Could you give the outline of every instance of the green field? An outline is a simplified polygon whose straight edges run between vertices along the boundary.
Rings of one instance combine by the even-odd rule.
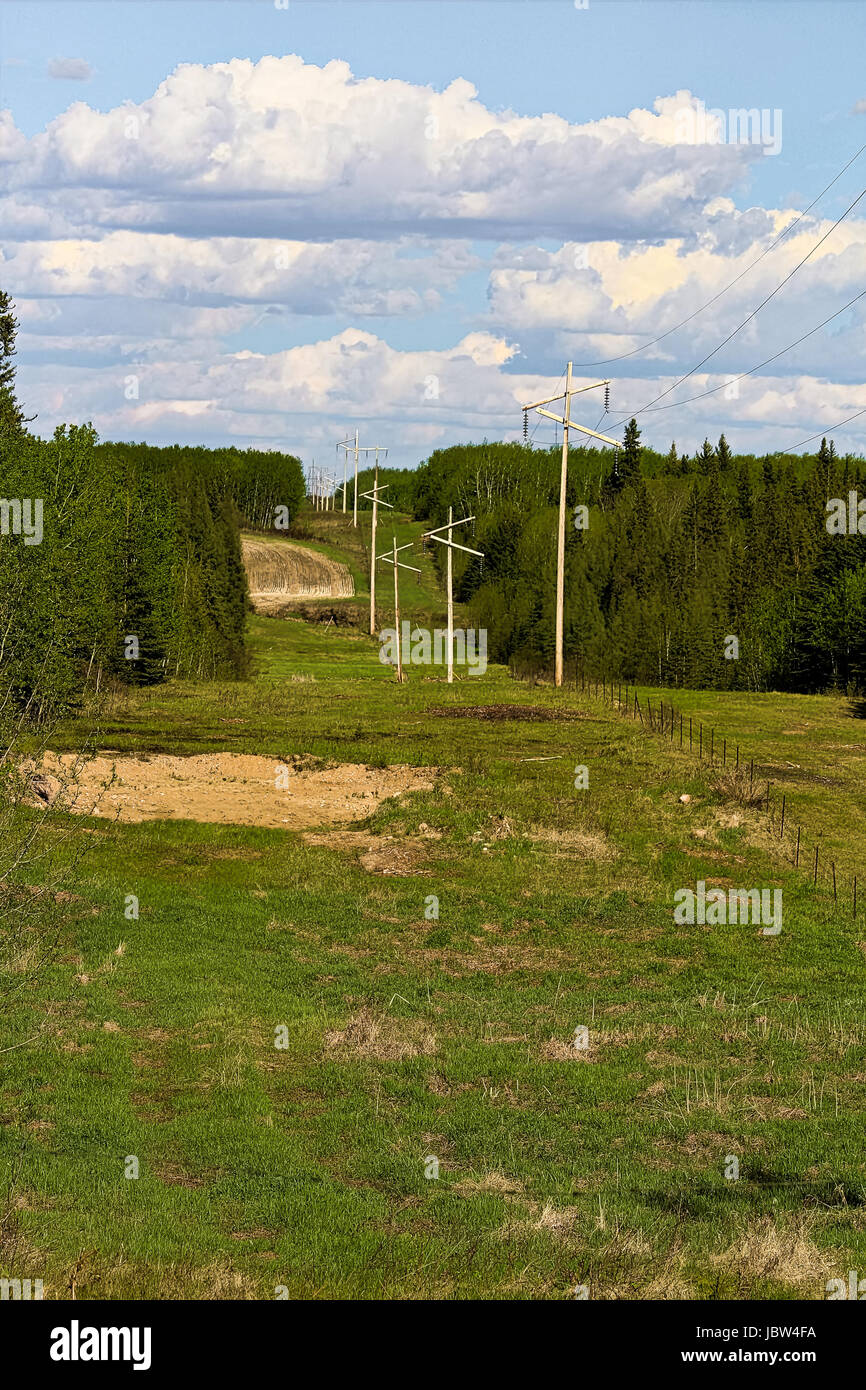
[[[678,692],[673,704],[756,759],[755,781],[774,784],[770,815],[738,780],[572,688],[516,683],[501,667],[445,685],[440,668],[413,668],[401,687],[362,633],[287,619],[251,619],[254,676],[247,682],[154,687],[117,696],[102,718],[99,741],[107,749],[186,753],[218,750],[436,768],[436,790],[390,801],[352,830],[369,832],[377,867],[364,867],[358,839],[183,822],[78,822],[89,841],[61,956],[22,1003],[0,1054],[5,1273],[44,1278],[47,1297],[210,1298],[430,1298],[557,1299],[587,1286],[590,1298],[824,1298],[826,1280],[866,1266],[864,925],[866,741],[857,713],[842,698]],[[682,926],[673,921],[673,893],[697,882],[784,890],[784,930],[772,938],[752,926]],[[849,876],[864,869],[861,912],[834,901],[824,866],[835,858]],[[412,616],[443,606],[430,569],[416,594],[404,591]],[[795,870],[792,833],[801,822],[808,855]],[[784,791],[790,825],[779,839],[778,801]],[[813,887],[811,851],[822,844],[820,881]],[[69,726],[55,743],[74,747],[83,730]],[[123,916],[128,894],[140,899],[139,920]],[[589,768],[589,789],[575,789],[576,766]],[[588,1048],[573,1047],[579,1027],[588,1028]]]

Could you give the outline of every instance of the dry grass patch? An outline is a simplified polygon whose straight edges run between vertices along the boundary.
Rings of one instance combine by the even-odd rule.
[[[748,768],[742,766],[738,769],[728,769],[718,773],[711,778],[710,784],[715,792],[726,800],[744,807],[759,807],[764,802],[766,794],[766,782],[762,783],[755,777],[751,782]]]
[[[746,1273],[755,1278],[771,1278],[784,1284],[801,1287],[815,1284],[826,1279],[839,1263],[817,1247],[811,1238],[812,1221],[803,1214],[784,1224],[778,1224],[774,1218],[767,1216],[749,1226],[725,1252],[712,1258],[712,1263]]]
[[[549,848],[549,852],[569,851],[565,857],[596,861],[611,861],[619,856],[619,850],[602,831],[591,832],[551,827],[530,826],[525,837],[534,844]]]
[[[491,1172],[478,1179],[465,1179],[453,1184],[451,1190],[465,1197],[487,1194],[506,1196],[518,1196],[524,1192],[524,1186],[521,1182],[508,1178],[499,1172]]]
[[[324,1038],[328,1049],[350,1056],[390,1061],[431,1054],[436,1051],[436,1037],[423,1020],[409,1020],[374,1014],[370,1009],[364,1007],[352,1017],[343,1029],[328,1032]]]

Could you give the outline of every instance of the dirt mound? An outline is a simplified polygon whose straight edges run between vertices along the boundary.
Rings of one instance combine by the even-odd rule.
[[[320,766],[318,760],[298,755],[283,762],[275,758],[226,753],[186,756],[155,755],[138,757],[106,753],[81,765],[73,782],[69,782],[76,755],[47,753],[38,767],[29,766],[36,804],[54,803],[75,812],[132,822],[154,819],[185,819],[205,822],[296,829],[356,821],[367,817],[386,799],[406,792],[432,789],[438,769],[398,765],[382,768],[351,764]]]
[[[417,836],[411,837],[376,836],[367,831],[340,831],[323,834],[309,833],[304,835],[305,843],[340,851],[361,851],[358,861],[364,869],[371,873],[389,876],[412,876],[424,873],[430,846],[425,839]]]
[[[267,613],[290,599],[315,597],[336,598],[354,596],[354,583],[348,567],[305,547],[292,543],[243,538],[242,549],[252,603],[257,611]]]

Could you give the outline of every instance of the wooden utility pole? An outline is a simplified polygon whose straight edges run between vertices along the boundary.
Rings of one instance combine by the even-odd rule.
[[[344,448],[348,459],[348,450],[353,449],[354,459],[354,484],[353,507],[353,526],[357,528],[358,494],[358,463],[359,453],[376,452],[376,459],[378,463],[378,454],[381,450],[387,457],[388,449],[381,446],[359,446],[359,432],[356,428],[354,435],[354,440],[348,439],[337,444],[337,449]]]
[[[363,498],[372,500],[372,525],[370,559],[370,636],[375,635],[375,579],[377,515],[378,504],[393,509],[391,504],[378,496],[380,492],[386,490],[389,485],[384,485],[380,488],[378,484],[378,465],[376,465],[375,481],[373,490],[362,494]]]
[[[587,387],[571,388],[573,362],[567,362],[565,393],[523,406],[524,413],[533,410],[561,425],[563,429],[557,545],[557,566],[555,652],[555,686],[562,686],[563,679],[564,564],[565,554],[565,518],[569,433],[570,427],[616,448],[620,442],[572,421],[570,417],[570,402],[572,395],[610,384],[607,380],[593,383]],[[555,415],[541,407],[559,399],[564,399],[564,416]]]
[[[398,548],[396,542],[396,536],[393,536],[393,550],[376,558],[379,560],[385,560],[393,563],[394,578],[395,629],[397,649],[397,679],[401,684],[404,679],[402,663],[402,648],[400,628],[398,572],[400,568],[408,569],[420,576],[421,571],[415,567],[399,562],[397,556],[401,551],[412,548],[412,542],[408,543]]]
[[[345,449],[344,456],[343,484],[342,485],[343,497],[342,510],[345,515],[347,508],[347,475],[348,449]],[[350,444],[351,440],[349,438],[337,444],[336,451]]]
[[[447,683],[453,683],[453,647],[454,643],[453,606],[453,584],[452,553],[455,548],[484,559],[483,553],[457,543],[453,541],[453,528],[476,520],[473,515],[454,522],[453,517],[453,508],[449,505],[449,520],[447,526],[440,527],[423,534],[422,539],[429,538],[447,546],[447,598],[448,614],[447,645]],[[447,530],[447,538],[439,534]]]
[[[398,571],[396,537],[394,534],[393,539],[394,563],[393,571],[394,589],[395,627],[397,646],[397,681],[403,683],[402,654],[402,648],[400,630]]]
[[[453,531],[452,527],[453,515],[453,507],[449,505],[449,516],[447,556],[447,683],[453,683],[453,635],[454,631],[453,612],[453,553],[452,549]]]

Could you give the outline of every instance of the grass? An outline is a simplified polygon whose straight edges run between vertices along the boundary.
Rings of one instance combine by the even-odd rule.
[[[310,752],[332,760],[442,767],[437,790],[386,803],[363,824],[382,852],[402,851],[399,876],[368,871],[347,838],[161,821],[127,827],[87,821],[90,844],[65,954],[14,1021],[6,1048],[44,1029],[36,1043],[0,1053],[4,1102],[0,1166],[12,1199],[0,1273],[43,1278],[50,1296],[156,1298],[273,1298],[282,1287],[298,1298],[571,1298],[580,1284],[595,1298],[823,1298],[826,1280],[866,1264],[863,1133],[866,1036],[863,928],[796,870],[760,808],[742,804],[718,774],[587,696],[514,683],[501,667],[445,686],[436,671],[414,669],[400,688],[366,637],[263,617],[250,624],[257,669],[251,682],[138,690],[117,704],[101,731],[103,747],[157,751]],[[693,715],[736,732],[763,769],[800,764],[787,784],[798,815],[863,864],[863,754],[858,724],[843,700],[684,693],[674,700]],[[783,887],[784,931],[772,939],[747,926],[681,927],[672,918],[673,891],[696,881]],[[472,717],[476,705],[518,706],[491,720]],[[576,765],[590,768],[589,789],[574,789]],[[579,1026],[589,1029],[587,1049],[572,1046]],[[130,894],[139,901],[138,919],[124,916]]]

